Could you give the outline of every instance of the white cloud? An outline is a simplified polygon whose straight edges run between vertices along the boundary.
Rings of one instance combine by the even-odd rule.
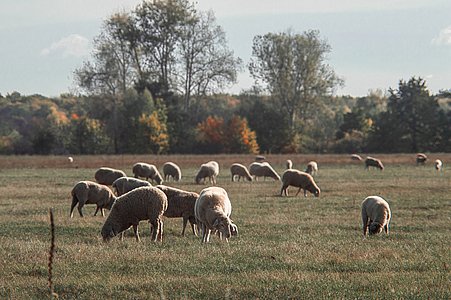
[[[88,54],[89,49],[89,43],[88,39],[80,35],[76,34],[72,34],[63,38],[58,41],[53,43],[48,47],[41,50],[41,55],[46,56],[53,54],[60,54],[64,57],[74,56],[76,57],[80,57]]]
[[[451,45],[451,26],[449,26],[443,29],[442,29],[438,35],[439,36],[434,37],[431,42],[435,45]]]

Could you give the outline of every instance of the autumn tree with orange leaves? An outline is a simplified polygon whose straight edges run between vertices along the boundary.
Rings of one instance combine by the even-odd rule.
[[[256,154],[259,150],[255,131],[252,131],[249,127],[246,119],[238,116],[234,116],[226,123],[222,117],[212,116],[208,116],[206,120],[198,124],[197,129],[197,139],[205,152],[216,153],[251,153]]]

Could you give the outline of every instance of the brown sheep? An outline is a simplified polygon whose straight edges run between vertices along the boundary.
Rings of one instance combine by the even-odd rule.
[[[101,167],[103,168],[100,168],[96,171],[94,176],[97,183],[107,185],[112,185],[113,182],[117,179],[121,177],[125,177],[127,175],[121,170],[105,167]]]
[[[112,191],[108,187],[104,185],[99,184],[95,182],[87,181],[81,181],[76,183],[71,192],[72,198],[72,202],[70,212],[70,217],[73,218],[73,210],[78,203],[78,210],[81,217],[83,217],[82,207],[86,204],[96,204],[97,208],[94,214],[94,217],[100,209],[100,211],[102,216],[104,216],[104,208],[110,210],[116,198]]]
[[[367,156],[365,160],[365,169],[369,169],[370,165],[372,167],[379,168],[381,171],[384,170],[384,167],[381,161],[378,159],[371,157]]]
[[[232,177],[232,182],[235,181],[235,176],[238,176],[238,181],[240,181],[241,177],[242,177],[248,180],[248,181],[252,181],[253,178],[252,177],[247,169],[244,165],[237,163],[235,163],[231,165],[230,169]]]
[[[288,187],[290,186],[299,187],[296,197],[302,188],[304,191],[304,196],[307,197],[307,191],[311,192],[315,197],[319,197],[320,193],[320,189],[315,182],[313,178],[310,174],[294,169],[287,169],[282,175],[282,186],[280,194],[281,196],[285,195],[288,196]]]

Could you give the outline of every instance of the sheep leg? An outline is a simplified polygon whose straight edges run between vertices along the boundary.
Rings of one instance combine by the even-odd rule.
[[[77,208],[81,217],[83,217],[83,213],[82,210],[83,204],[81,203],[80,202]]]
[[[157,241],[157,238],[159,234],[160,228],[160,224],[158,220],[155,220],[155,221],[151,223],[151,238],[153,242]]]
[[[181,235],[184,236],[185,236],[185,229],[188,221],[188,217],[183,217],[183,224],[182,231]]]
[[[368,226],[368,217],[365,211],[363,211],[362,214],[363,231],[363,237],[365,238],[367,234]]]
[[[124,239],[125,230],[124,232],[123,230],[120,234],[120,241],[123,241]]]
[[[163,232],[163,227],[164,225],[162,220],[159,220],[159,228],[158,239],[161,243],[162,242]]]
[[[304,189],[304,197],[307,197],[307,191],[308,190]]]
[[[384,230],[387,235],[389,234],[389,230],[388,225],[387,223],[384,227]]]
[[[73,211],[78,202],[77,198],[74,195],[72,202],[70,212],[70,218],[73,218]]]
[[[137,242],[140,242],[139,232],[138,229],[138,225],[134,225],[136,224],[132,225],[133,226],[134,234],[135,238]]]
[[[280,196],[283,196],[284,193],[286,197],[287,195],[288,197],[288,191],[287,193],[288,186],[283,185],[281,189]]]
[[[300,187],[297,192],[295,196],[299,196],[298,195],[300,192],[302,188]]]
[[[101,213],[102,217],[105,217],[104,210],[103,208],[100,208]]]

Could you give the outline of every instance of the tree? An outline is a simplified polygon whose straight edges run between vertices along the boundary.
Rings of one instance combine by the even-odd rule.
[[[319,37],[319,32],[311,30],[300,34],[294,34],[290,31],[276,34],[272,33],[256,36],[253,41],[252,56],[249,66],[250,73],[254,78],[257,85],[263,83],[265,88],[276,101],[278,101],[288,116],[290,129],[294,130],[297,119],[307,119],[305,112],[309,105],[313,105],[320,96],[331,93],[336,86],[342,84],[342,80],[338,78],[332,68],[325,63],[326,55],[331,49],[329,45]]]
[[[191,95],[199,96],[204,95],[208,92],[214,92],[226,85],[236,81],[237,71],[241,65],[241,59],[234,58],[233,51],[228,49],[224,31],[221,27],[215,24],[216,20],[214,14],[210,11],[205,13],[201,12],[192,11],[192,13],[184,26],[179,47],[180,56],[178,66],[180,76],[177,77],[178,87],[184,97],[184,110],[188,111],[190,104]]]
[[[429,94],[425,80],[413,77],[408,81],[399,80],[399,85],[397,90],[391,89],[389,91],[390,95],[387,106],[387,112],[381,114],[376,122],[370,145],[377,150],[401,152],[409,152],[430,151],[436,148],[437,138],[437,132],[440,132],[439,122],[440,118],[440,110],[436,99]]]

